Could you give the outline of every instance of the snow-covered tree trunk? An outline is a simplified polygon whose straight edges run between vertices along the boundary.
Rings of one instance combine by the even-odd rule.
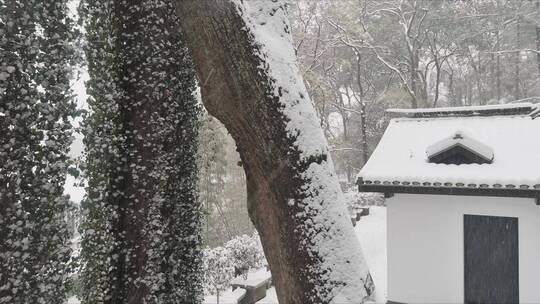
[[[88,85],[91,114],[86,121],[85,132],[87,160],[88,196],[85,202],[85,220],[82,226],[83,303],[200,303],[202,297],[200,235],[201,212],[196,190],[197,178],[196,154],[199,107],[194,96],[195,74],[178,30],[178,22],[173,1],[153,0],[123,1],[107,0],[87,0],[80,8],[85,21],[88,45],[86,49],[90,78]]]
[[[67,0],[33,1],[10,1],[1,1],[0,9],[0,206],[0,303],[64,303],[70,256],[70,236],[64,216],[69,202],[63,191],[69,160],[68,153],[72,138],[72,127],[69,119],[74,115],[75,105],[70,89],[71,65],[73,58],[73,22],[67,15]]]
[[[222,122],[235,139],[247,177],[249,214],[259,233],[272,273],[280,303],[361,303],[372,291],[372,283],[365,261],[346,212],[343,196],[328,151],[327,144],[298,69],[292,43],[285,5],[281,1],[199,0],[177,0],[177,11],[196,65],[204,104],[210,113]]]

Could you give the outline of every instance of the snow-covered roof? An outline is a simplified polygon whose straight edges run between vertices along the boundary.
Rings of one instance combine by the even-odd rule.
[[[385,133],[370,159],[358,175],[360,182],[365,185],[457,187],[476,188],[540,190],[540,119],[534,119],[528,114],[512,114],[506,113],[501,115],[413,117],[392,119]],[[445,138],[457,132],[463,133],[467,145],[477,153],[493,159],[492,163],[478,164],[440,164],[427,162],[429,153],[441,148],[446,143]]]

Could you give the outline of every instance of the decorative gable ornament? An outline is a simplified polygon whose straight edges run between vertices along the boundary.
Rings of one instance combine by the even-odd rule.
[[[494,151],[488,146],[463,133],[462,131],[456,131],[453,135],[433,144],[426,149],[427,156],[430,163],[443,164],[452,164],[456,165],[469,164],[491,164],[494,158]]]

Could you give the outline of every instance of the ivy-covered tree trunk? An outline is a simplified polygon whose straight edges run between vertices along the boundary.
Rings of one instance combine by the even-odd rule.
[[[86,49],[90,78],[88,85],[90,96],[89,104],[92,112],[86,123],[85,138],[87,149],[88,198],[84,205],[87,213],[83,231],[82,253],[83,267],[84,303],[200,303],[202,291],[200,275],[201,212],[195,187],[197,183],[196,150],[199,109],[194,98],[194,72],[181,40],[173,2],[157,0],[122,1],[101,0],[86,2],[82,8],[86,23],[88,45]]]
[[[0,196],[0,303],[65,303],[65,284],[69,274],[68,265],[70,258],[70,236],[65,218],[65,214],[69,201],[62,193],[69,161],[68,155],[72,131],[70,120],[74,114],[75,104],[70,90],[71,62],[74,57],[72,44],[74,36],[72,20],[67,16],[67,0],[33,1],[21,1],[13,0],[0,3]]]
[[[247,177],[249,214],[260,235],[276,287],[280,303],[361,303],[372,291],[372,282],[345,208],[343,198],[323,133],[318,123],[315,111],[299,73],[291,41],[290,29],[285,6],[281,1],[200,0],[177,0],[177,11],[196,65],[204,104],[210,113],[221,121],[235,139]]]

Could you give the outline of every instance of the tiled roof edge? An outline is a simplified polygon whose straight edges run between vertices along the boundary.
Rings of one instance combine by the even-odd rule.
[[[523,184],[519,185],[509,184],[501,185],[503,184],[493,184],[491,185],[483,183],[483,184],[468,183],[458,182],[454,183],[448,182],[436,182],[414,181],[411,182],[407,181],[390,181],[370,180],[359,178],[357,182],[358,185],[371,185],[394,186],[406,186],[410,187],[413,186],[418,187],[422,186],[426,187],[457,188],[465,188],[496,189],[521,189],[525,190],[527,189],[540,191],[540,184],[531,185]]]
[[[540,198],[540,184],[531,185],[495,184],[491,185],[485,184],[473,184],[458,183],[423,182],[377,181],[364,180],[360,177],[357,182],[360,192],[404,193],[433,194],[452,195],[471,195],[492,196],[515,197],[521,197]]]

